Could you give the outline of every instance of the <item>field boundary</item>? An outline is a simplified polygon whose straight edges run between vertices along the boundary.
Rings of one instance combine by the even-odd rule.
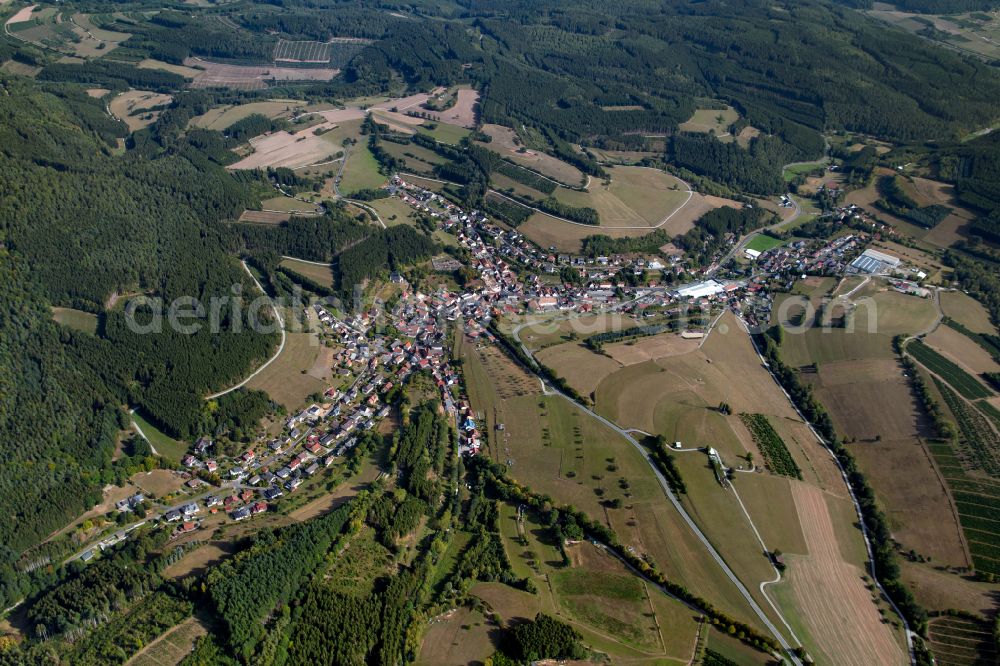
[[[807,426],[822,447],[831,457],[839,470],[853,504],[865,545],[868,562],[868,572],[882,596],[900,619],[904,630],[909,659],[912,666],[917,664],[913,640],[915,632],[911,629],[908,621],[896,604],[889,596],[875,572],[873,552],[869,534],[861,508],[847,475],[840,461],[811,423],[800,410],[785,388],[774,374],[770,365],[762,355],[752,334],[750,340],[760,361],[778,387],[782,392],[803,423]],[[749,334],[749,329],[742,317],[737,317],[740,323]]]

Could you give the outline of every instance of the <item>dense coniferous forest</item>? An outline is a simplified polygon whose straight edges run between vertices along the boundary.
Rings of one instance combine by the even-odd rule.
[[[213,335],[207,321],[196,334],[185,334],[164,323],[160,332],[142,335],[128,326],[125,303],[132,294],[145,294],[166,304],[179,297],[195,297],[207,305],[212,297],[233,297],[234,284],[246,306],[256,296],[255,288],[236,260],[226,255],[222,219],[234,217],[252,200],[250,190],[196,154],[159,154],[154,160],[130,154],[115,158],[111,153],[115,137],[125,135],[124,127],[108,118],[97,100],[58,87],[48,88],[17,78],[0,78],[0,173],[6,188],[0,203],[0,236],[6,248],[1,253],[4,367],[0,438],[18,445],[5,448],[0,478],[6,510],[0,598],[9,605],[29,591],[31,584],[17,560],[24,550],[99,500],[101,486],[112,479],[111,456],[117,431],[126,425],[122,405],[141,407],[156,423],[175,436],[192,438],[204,428],[246,430],[244,419],[266,408],[259,405],[245,416],[222,409],[218,421],[207,418],[203,395],[243,376],[268,355],[276,342],[276,332],[261,334],[245,326],[236,334],[232,309],[225,308],[219,322],[222,335]],[[49,305],[67,306],[103,314],[97,336],[60,328],[50,320]],[[140,310],[139,322],[154,323],[154,308]]]

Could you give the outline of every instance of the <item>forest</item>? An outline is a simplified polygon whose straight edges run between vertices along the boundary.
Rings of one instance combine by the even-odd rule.
[[[5,448],[0,480],[8,519],[0,529],[4,543],[0,574],[0,600],[9,605],[31,590],[41,571],[29,576],[15,567],[21,552],[99,500],[101,487],[114,477],[111,460],[116,432],[127,424],[120,405],[140,407],[160,426],[176,437],[190,437],[222,424],[206,420],[202,396],[239,378],[269,355],[277,340],[276,330],[261,334],[233,318],[234,309],[227,309],[217,336],[206,326],[189,335],[164,324],[160,332],[140,333],[129,325],[124,305],[132,295],[147,295],[153,305],[191,296],[207,304],[214,296],[245,305],[256,296],[254,285],[235,259],[226,252],[224,219],[236,217],[252,199],[252,190],[188,147],[182,154],[159,153],[152,159],[130,154],[112,156],[115,138],[125,136],[125,127],[107,117],[100,102],[70,88],[0,75],[0,169],[6,192],[0,200],[0,271],[0,307],[8,315],[0,319],[4,340],[21,342],[5,348],[0,437],[19,446]],[[102,315],[98,336],[60,328],[50,319],[49,305],[73,307]],[[228,430],[246,429],[228,410],[221,411]],[[154,308],[138,310],[137,322],[153,323]]]

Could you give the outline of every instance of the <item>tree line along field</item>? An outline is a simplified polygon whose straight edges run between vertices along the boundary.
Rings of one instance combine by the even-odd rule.
[[[594,648],[609,655],[614,660],[654,659],[685,660],[691,658],[695,635],[699,630],[699,615],[638,577],[607,551],[586,541],[565,546],[565,559],[554,533],[532,510],[519,510],[511,504],[502,504],[500,508],[500,530],[504,548],[516,575],[534,581],[538,591],[530,596],[518,594],[504,594],[494,586],[473,587],[473,593],[480,593],[486,602],[504,599],[503,607],[494,607],[506,621],[532,617],[539,609],[573,624]]]
[[[595,394],[598,411],[623,426],[663,435],[669,441],[681,441],[684,448],[711,446],[719,450],[728,465],[744,464],[737,458],[756,446],[749,431],[744,431],[736,416],[724,417],[716,407],[723,398],[740,410],[740,405],[771,408],[784,418],[774,419],[794,446],[808,481],[830,491],[820,496],[838,508],[833,522],[839,549],[854,553],[849,563],[839,558],[840,564],[803,559],[803,577],[795,584],[800,591],[812,586],[840,585],[834,582],[849,566],[860,573],[866,555],[858,532],[850,526],[855,520],[838,471],[806,427],[787,420],[792,410],[780,392],[760,391],[769,381],[747,339],[733,340],[740,329],[729,315],[720,320],[730,327],[728,337],[713,332],[706,343],[709,353],[697,351],[625,367],[604,379]],[[739,504],[717,484],[702,452],[675,453],[674,462],[687,484],[682,503],[743,582],[771,580],[775,573],[762,553],[745,545],[757,540],[748,523],[733,516],[743,516]],[[770,547],[807,555],[797,515],[780,507],[794,507],[786,478],[757,474],[736,474],[732,484],[746,495],[745,502]],[[870,638],[886,656],[887,663],[903,657],[896,636],[878,621],[873,598],[861,585],[850,582],[837,595],[837,601],[825,608],[814,601],[822,596],[802,592],[801,596],[783,598],[782,608],[788,618],[805,611],[823,619],[818,625],[843,626],[844,613],[855,619],[857,632]],[[754,387],[755,396],[734,395],[727,377],[739,375]],[[835,634],[821,630],[814,645],[837,646]],[[646,509],[635,503],[631,518],[643,522]],[[761,607],[770,608],[766,600],[751,589]],[[544,350],[540,358],[547,352],[574,344],[568,343]],[[850,613],[841,604],[858,605]],[[593,364],[580,359],[579,365],[590,368]],[[643,531],[643,543],[649,545],[649,538]]]
[[[547,493],[561,503],[571,504],[591,517],[608,523],[623,542],[652,558],[670,576],[745,622],[756,623],[748,606],[715,563],[702,556],[699,545],[664,496],[642,455],[623,439],[558,396],[541,396],[538,382],[503,353],[488,365],[472,344],[459,339],[456,356],[461,359],[472,406],[487,425],[488,448],[483,452],[501,465],[510,461],[509,475],[534,491]],[[525,386],[535,386],[533,395],[516,395],[504,390],[509,377],[522,377]],[[605,504],[618,498],[623,508],[614,509]],[[496,430],[497,424],[504,424],[504,431]]]

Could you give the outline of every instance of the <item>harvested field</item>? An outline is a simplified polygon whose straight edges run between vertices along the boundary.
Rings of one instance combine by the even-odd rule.
[[[609,344],[604,347],[604,353],[619,363],[624,366],[688,353],[697,350],[702,340],[693,338],[689,339],[682,338],[679,334],[668,333],[641,338],[629,342],[624,342]]]
[[[146,646],[125,662],[127,666],[172,666],[179,663],[190,654],[196,640],[208,633],[207,627],[197,618],[192,617],[170,629]]]
[[[307,81],[328,81],[339,74],[340,70],[332,68],[296,68],[267,65],[263,66],[254,66],[223,64],[190,57],[185,59],[184,65],[201,71],[191,84],[192,88],[222,87],[243,90],[265,89],[270,82]]]
[[[115,97],[109,104],[109,108],[112,115],[126,123],[130,131],[135,131],[151,125],[159,117],[160,111],[150,109],[168,104],[173,100],[170,95],[138,90],[130,90]]]
[[[529,168],[563,184],[573,187],[582,185],[585,180],[584,174],[577,168],[550,155],[524,147],[514,130],[500,125],[486,124],[482,128],[483,132],[492,137],[492,141],[488,144],[482,144],[506,157],[514,162]]]
[[[38,6],[37,4],[33,4],[20,9],[6,21],[6,25],[11,26],[20,23],[26,22],[32,19],[32,13]]]
[[[820,663],[853,664],[864,666],[874,663],[883,665],[908,663],[907,656],[900,644],[901,636],[895,635],[889,624],[884,624],[870,592],[865,587],[861,578],[864,572],[861,568],[844,562],[830,515],[822,492],[805,484],[793,483],[792,492],[809,553],[809,557],[789,556],[787,579],[800,619],[808,628],[817,653],[813,655]]]
[[[354,119],[349,125],[347,121],[333,121],[329,119],[315,126],[293,132],[281,131],[253,138],[249,143],[253,150],[251,154],[226,168],[235,169],[252,169],[283,166],[291,168],[296,168],[331,161],[336,154],[343,151],[341,141],[348,136],[354,137],[360,128],[360,119]],[[320,112],[325,118],[327,114],[339,117],[361,113],[343,113],[335,112]]]
[[[657,227],[687,202],[689,195],[687,186],[677,178],[655,169],[622,166],[609,168],[610,185],[605,186],[604,181],[591,180],[588,190],[583,192],[564,188],[557,189],[554,196],[561,202],[578,207],[591,207],[598,211],[602,227]]]
[[[941,291],[940,296],[941,306],[944,314],[974,332],[981,333],[996,334],[996,329],[991,322],[989,313],[979,301],[960,291]]]
[[[279,356],[247,384],[248,388],[263,390],[274,400],[291,411],[301,406],[312,393],[321,392],[327,388],[327,384],[307,374],[315,362],[321,347],[316,334],[311,332],[287,332],[285,347]],[[313,321],[312,313],[310,309],[310,320]]]
[[[876,490],[893,535],[904,550],[914,549],[918,554],[931,558],[935,563],[964,567],[970,564],[957,515],[944,480],[940,476],[934,461],[921,442],[915,439],[883,440],[879,442],[865,442],[848,445],[861,469]]]
[[[111,92],[109,89],[103,88],[91,88],[86,90],[87,95],[92,98],[99,99]]]
[[[576,342],[569,342],[545,348],[536,354],[538,361],[550,368],[583,396],[589,396],[595,391],[602,380],[622,367],[622,363],[605,355],[595,353],[582,343]]]
[[[579,253],[583,238],[597,234],[607,235],[613,238],[631,238],[643,236],[653,229],[633,229],[575,224],[566,222],[541,212],[536,212],[525,222],[518,227],[519,231],[543,248],[553,246],[559,251]],[[740,204],[727,199],[694,193],[688,202],[683,206],[664,224],[658,228],[672,235],[684,233],[693,227],[696,220],[709,211],[724,206],[739,208]]]
[[[900,364],[896,359],[869,360],[834,362],[820,365],[816,380],[810,382],[830,411],[838,432],[846,436],[863,440],[874,440],[878,435],[883,439],[913,438],[932,434],[919,404],[913,396]]]
[[[498,649],[500,642],[500,628],[491,625],[479,612],[464,607],[455,609],[430,620],[429,626],[426,630],[416,662],[417,666],[464,666],[475,663],[483,663]]]

